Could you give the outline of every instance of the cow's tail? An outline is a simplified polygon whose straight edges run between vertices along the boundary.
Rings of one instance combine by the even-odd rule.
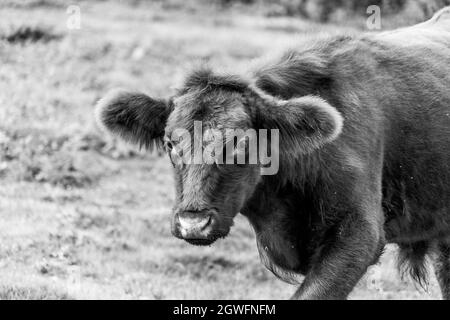
[[[428,290],[428,279],[427,256],[429,249],[429,242],[417,242],[409,244],[403,244],[399,245],[400,250],[399,254],[398,265],[403,280],[407,274],[422,288],[426,291]]]

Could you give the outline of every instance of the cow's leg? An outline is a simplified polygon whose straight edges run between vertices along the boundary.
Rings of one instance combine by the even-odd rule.
[[[369,266],[376,263],[384,247],[384,234],[382,224],[382,218],[371,216],[356,216],[348,215],[344,222],[337,227],[333,235],[327,238],[327,244],[319,251],[314,259],[310,271],[307,273],[304,281],[293,297],[293,299],[346,299],[349,294],[360,279],[364,274]]]
[[[433,260],[434,267],[436,276],[442,293],[442,298],[446,300],[450,300],[450,246],[449,242],[439,242],[437,246],[437,250],[436,255]]]

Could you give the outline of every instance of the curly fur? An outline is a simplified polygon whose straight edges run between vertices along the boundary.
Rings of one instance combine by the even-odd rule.
[[[153,149],[153,147],[162,145],[162,138],[167,119],[170,112],[170,108],[168,103],[162,100],[155,100],[144,94],[127,92],[122,90],[114,90],[109,93],[103,98],[99,100],[96,106],[96,119],[99,126],[104,130],[118,135],[125,140],[138,145],[147,149]]]

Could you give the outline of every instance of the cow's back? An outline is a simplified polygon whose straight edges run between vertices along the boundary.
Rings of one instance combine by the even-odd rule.
[[[435,14],[430,20],[413,26],[402,28],[396,30],[378,33],[374,35],[374,38],[385,43],[389,43],[394,47],[402,47],[406,49],[422,51],[421,47],[436,51],[442,51],[443,54],[448,56],[450,49],[450,7],[448,7]],[[424,56],[425,59],[428,56]]]

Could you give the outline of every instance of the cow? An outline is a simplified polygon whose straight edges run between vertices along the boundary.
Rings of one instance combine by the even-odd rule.
[[[445,8],[424,23],[391,31],[348,34],[330,34],[304,38],[278,55],[264,58],[245,71],[220,73],[209,67],[200,67],[188,74],[182,86],[168,99],[152,98],[143,93],[115,90],[100,100],[95,109],[98,122],[102,128],[127,140],[150,149],[154,147],[164,149],[172,163],[176,185],[176,196],[171,225],[173,235],[195,245],[209,245],[228,234],[238,212],[247,217],[255,232],[260,257],[265,266],[282,280],[297,283],[300,275],[305,277],[294,294],[293,299],[346,299],[370,266],[377,262],[387,242],[399,246],[399,263],[419,284],[426,285],[427,277],[426,259],[431,256],[443,298],[450,299],[450,8]],[[261,163],[230,164],[217,162],[187,163],[180,161],[180,141],[171,137],[178,128],[192,134],[196,121],[204,130],[213,129],[221,133],[226,129],[278,130],[279,169],[275,174],[261,175]],[[237,149],[239,141],[233,139],[231,150]]]

